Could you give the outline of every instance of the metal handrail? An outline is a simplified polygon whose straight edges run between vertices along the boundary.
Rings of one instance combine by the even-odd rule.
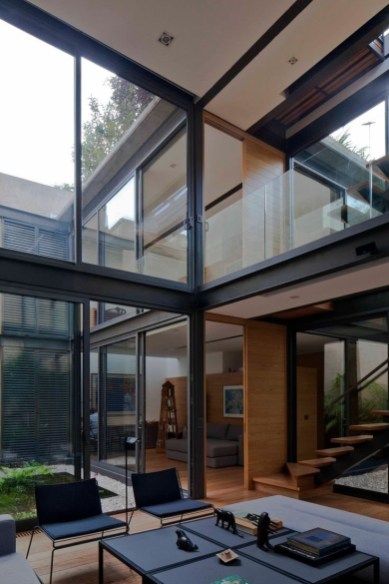
[[[349,394],[354,393],[358,394],[371,384],[373,382],[380,377],[385,373],[389,371],[389,357],[380,364],[373,369],[357,382],[357,384],[346,391],[336,398],[329,404],[328,408],[330,408],[334,405],[340,401],[345,399]],[[379,373],[372,378],[374,379],[369,379],[372,375],[379,371]],[[385,370],[380,371],[379,370],[386,365]],[[368,382],[360,387],[359,386],[366,381]]]

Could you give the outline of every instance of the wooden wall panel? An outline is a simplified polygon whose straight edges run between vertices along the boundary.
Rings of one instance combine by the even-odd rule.
[[[245,403],[244,431],[245,457],[244,475],[246,488],[252,488],[252,479],[257,476],[263,476],[282,471],[283,467],[287,460],[287,398],[286,327],[276,324],[261,322],[247,324],[245,328],[244,345],[244,369]]]
[[[284,173],[285,165],[285,157],[283,153],[256,141],[243,139],[243,197],[242,201],[243,211],[242,215],[243,247],[243,267],[260,261],[270,255],[275,255],[283,251],[284,240],[283,215],[284,199],[277,183],[267,198],[266,205],[266,222],[265,218],[265,199],[263,187]],[[265,248],[265,241],[264,236],[266,236],[266,251]]]
[[[228,385],[243,385],[243,373],[239,372],[233,373],[228,373],[214,374],[210,374],[206,376],[206,418],[207,422],[216,423],[221,423],[237,425],[243,425],[243,418],[232,418],[223,416],[223,386]]]
[[[324,351],[319,351],[321,352],[301,354],[297,356],[297,366],[313,368],[317,370],[317,386],[316,390],[317,402],[317,448],[325,448],[325,432],[324,409]]]
[[[318,377],[318,372],[316,368],[300,367],[297,367],[297,459],[300,460],[316,458],[317,440],[317,399]]]

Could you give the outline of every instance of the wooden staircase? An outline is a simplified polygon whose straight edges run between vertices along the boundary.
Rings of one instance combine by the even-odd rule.
[[[335,446],[328,448],[316,450],[317,458],[301,460],[296,463],[286,463],[284,471],[268,476],[260,476],[253,479],[254,488],[262,493],[267,495],[282,494],[301,499],[309,499],[319,484],[335,478],[340,475],[342,471],[368,456],[384,445],[385,441],[389,444],[389,423],[385,422],[354,424],[349,427],[349,436],[331,438],[331,442]],[[389,410],[372,410],[372,414],[385,418],[389,418]]]

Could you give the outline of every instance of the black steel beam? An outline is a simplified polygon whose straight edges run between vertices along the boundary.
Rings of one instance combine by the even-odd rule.
[[[192,498],[199,498],[204,497],[206,492],[205,475],[205,381],[204,354],[205,324],[204,313],[198,310],[189,317],[189,397],[188,404],[189,438],[188,444],[189,450],[188,454],[189,464],[189,492]]]
[[[92,327],[90,334],[90,342],[93,347],[122,340],[126,338],[130,335],[172,324],[182,319],[182,316],[169,312],[165,312],[157,310],[153,310],[139,314],[135,316],[121,317],[100,325]]]
[[[377,218],[322,239],[300,247],[246,269],[236,274],[236,278],[231,281],[231,276],[220,279],[216,284],[204,286],[202,293],[199,298],[199,305],[204,309],[209,309],[263,293],[267,293],[280,288],[304,282],[313,278],[330,274],[352,267],[360,266],[374,259],[389,257],[389,219],[387,214]],[[375,242],[377,250],[377,255],[356,256],[356,248],[370,243]]]
[[[42,291],[46,296],[53,292],[54,297],[59,295],[70,300],[79,300],[88,299],[104,302],[116,303],[144,308],[153,308],[178,313],[189,313],[195,305],[195,299],[192,294],[181,287],[169,287],[169,282],[160,281],[150,277],[150,283],[146,282],[147,278],[138,274],[132,274],[86,265],[77,266],[69,263],[39,258],[5,250],[0,250],[0,284],[6,291],[24,293],[31,295],[39,295]]]
[[[197,103],[203,108],[219,93],[257,56],[310,4],[314,0],[296,0],[277,20],[237,61],[206,93]]]

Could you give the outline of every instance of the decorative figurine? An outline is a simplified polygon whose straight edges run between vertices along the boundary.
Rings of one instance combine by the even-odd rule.
[[[257,532],[257,546],[264,551],[268,551],[273,549],[273,546],[269,542],[269,534],[271,530],[271,521],[268,513],[264,512],[259,515],[258,521]]]
[[[219,526],[220,522],[222,528],[227,530],[227,531],[231,529],[232,533],[236,535],[239,535],[237,530],[236,525],[234,514],[230,511],[225,510],[217,508],[215,508],[216,520],[216,526]]]
[[[198,546],[192,542],[189,538],[184,532],[183,530],[179,529],[176,530],[177,537],[176,546],[181,550],[191,552],[189,551],[194,551],[198,550]]]

